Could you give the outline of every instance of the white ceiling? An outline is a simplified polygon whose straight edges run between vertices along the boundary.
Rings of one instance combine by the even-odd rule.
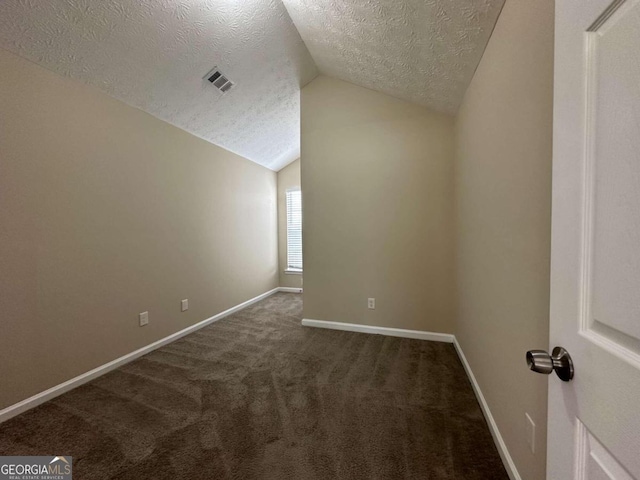
[[[299,157],[299,89],[317,75],[316,67],[280,0],[1,0],[0,5],[0,46],[56,72],[98,87],[110,95],[209,141],[274,170],[278,170]],[[237,86],[224,95],[202,79],[216,64]]]
[[[321,73],[448,113],[455,114],[479,62],[505,0],[283,0],[292,19],[307,46]]]
[[[504,0],[283,0],[259,0],[0,0],[0,46],[48,69],[98,87],[110,95],[204,139],[276,171],[300,156],[300,88],[318,75],[316,64],[322,73],[448,113],[455,113],[480,59]],[[215,65],[237,85],[225,95],[202,79]]]

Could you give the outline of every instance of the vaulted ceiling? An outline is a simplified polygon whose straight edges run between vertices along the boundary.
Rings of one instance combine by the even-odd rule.
[[[1,0],[0,5],[0,46],[54,71],[95,86],[112,96],[211,142],[276,171],[299,157],[299,89],[317,75],[316,67],[281,1],[273,0]],[[202,78],[216,65],[236,85],[224,95]]]
[[[480,59],[505,0],[283,0],[292,18],[321,73],[441,111],[450,114],[455,114]]]
[[[300,90],[319,72],[448,113],[455,113],[478,63],[504,0],[283,0],[221,0],[1,0],[0,5],[0,46],[44,67],[102,89],[106,93],[189,132],[275,171],[299,157]],[[221,93],[203,78],[216,65],[236,85],[227,93]]]

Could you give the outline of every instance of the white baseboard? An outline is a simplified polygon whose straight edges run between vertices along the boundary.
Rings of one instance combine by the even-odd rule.
[[[453,343],[454,339],[454,335],[424,331],[400,329],[396,328],[383,327],[346,323],[320,320],[306,319],[302,319],[302,326],[330,329],[348,331],[363,333],[384,335],[398,337]]]
[[[81,385],[107,373],[148,353],[170,343],[253,304],[277,292],[282,291],[279,286],[200,322],[161,339],[137,350],[116,359],[35,395],[15,404],[0,410],[0,423],[20,414]]]
[[[520,476],[502,437],[484,396],[465,356],[457,340],[454,335],[423,331],[409,330],[328,321],[308,319],[302,319],[302,326],[349,331],[363,333],[376,334],[425,340],[453,343],[466,372],[482,410],[502,461],[511,480],[522,480]]]
[[[502,437],[484,396],[459,343],[454,336],[454,345],[461,361],[470,380],[476,396],[484,415],[497,448],[506,470],[511,480],[522,480],[518,472],[514,462],[510,455],[506,445]]]
[[[5,421],[113,370],[142,356],[251,305],[277,292],[285,292],[302,293],[302,288],[277,287],[209,318],[87,372],[15,404],[0,410],[0,423]],[[468,376],[488,424],[496,446],[509,476],[511,480],[522,480],[507,448],[471,368],[457,340],[454,335],[423,331],[392,328],[308,319],[302,319],[302,325],[304,326],[417,339],[453,343]]]

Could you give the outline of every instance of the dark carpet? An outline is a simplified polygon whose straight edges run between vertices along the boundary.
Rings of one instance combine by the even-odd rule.
[[[301,327],[302,300],[300,294],[279,293],[0,425],[0,455],[72,455],[75,479],[161,480],[194,479],[508,479],[464,369],[450,344]]]

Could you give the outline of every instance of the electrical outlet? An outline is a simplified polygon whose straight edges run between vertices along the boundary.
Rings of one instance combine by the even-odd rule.
[[[375,309],[375,298],[368,298],[368,309]]]
[[[526,436],[528,445],[532,453],[535,454],[535,424],[531,418],[528,413],[525,413],[526,421]]]
[[[146,311],[139,314],[139,324],[141,327],[146,325],[149,323],[148,312]]]
[[[183,299],[181,302],[181,310],[182,312],[187,311],[189,307],[188,300],[189,299]]]

